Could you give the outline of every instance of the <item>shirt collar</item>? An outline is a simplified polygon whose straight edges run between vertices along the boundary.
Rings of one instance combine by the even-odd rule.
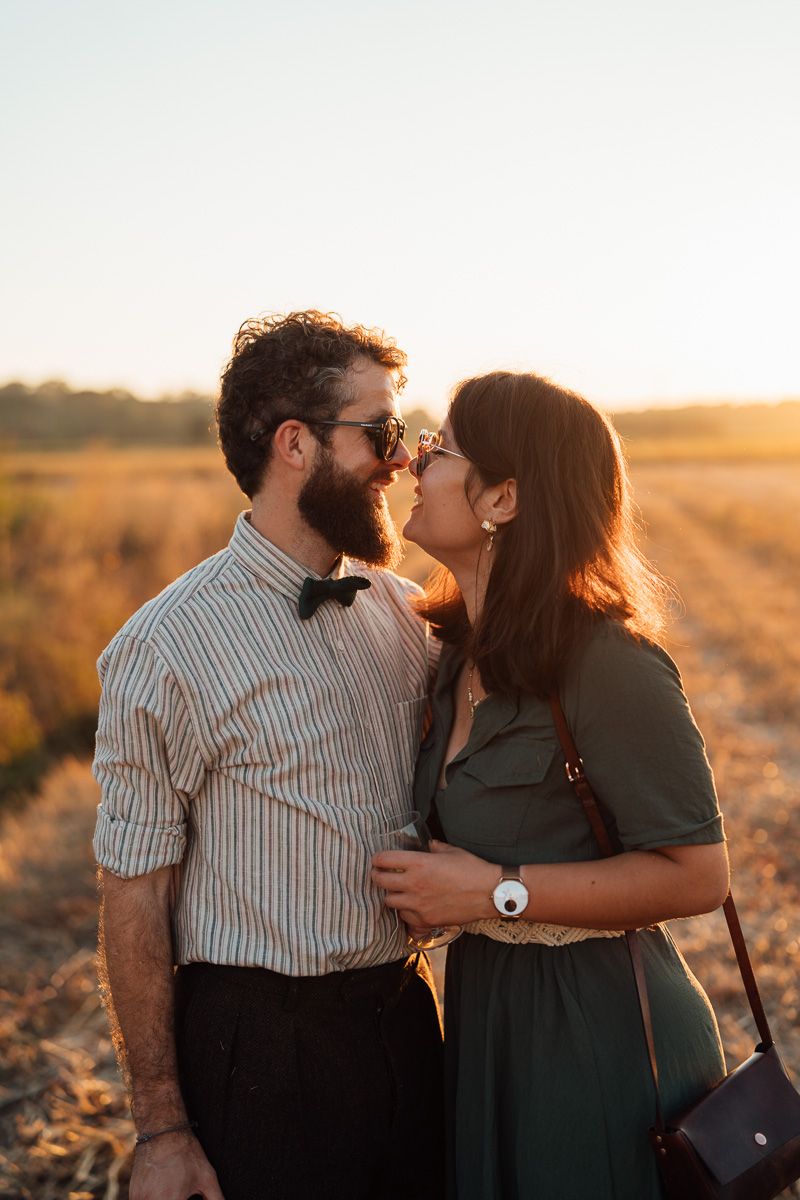
[[[308,576],[318,579],[323,577],[294,559],[261,534],[251,525],[250,512],[243,512],[238,517],[228,546],[237,561],[247,570],[258,577],[269,586],[296,601],[304,581]],[[349,573],[349,561],[341,555],[327,577],[338,579]]]

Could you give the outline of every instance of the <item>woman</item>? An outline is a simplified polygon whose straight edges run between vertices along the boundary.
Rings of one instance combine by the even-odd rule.
[[[416,501],[403,534],[434,556],[445,568],[422,608],[445,644],[433,705],[434,717],[417,769],[415,806],[441,825],[447,843],[434,843],[434,854],[384,853],[375,856],[374,879],[411,926],[462,924],[466,932],[449,948],[445,992],[445,1024],[450,1120],[450,1196],[460,1200],[655,1200],[661,1194],[647,1132],[654,1119],[654,1097],[624,929],[640,928],[656,1038],[662,1100],[667,1113],[689,1105],[725,1074],[714,1014],[661,921],[711,910],[727,895],[728,865],[712,776],[674,664],[656,642],[666,590],[635,549],[627,478],[617,438],[606,419],[584,399],[533,375],[494,373],[459,385],[440,435],[422,435],[416,466]],[[627,853],[601,861],[594,835],[567,779],[548,700],[556,692],[604,813]]]

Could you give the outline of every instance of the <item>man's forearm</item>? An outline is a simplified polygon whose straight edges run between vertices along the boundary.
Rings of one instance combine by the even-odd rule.
[[[129,1086],[134,1119],[140,1134],[186,1121],[186,1113],[179,1086],[174,1031],[173,948],[171,934],[171,902],[172,868],[166,868],[128,881],[103,871],[100,935],[100,957],[109,999],[109,1017],[116,1024],[115,1039]]]

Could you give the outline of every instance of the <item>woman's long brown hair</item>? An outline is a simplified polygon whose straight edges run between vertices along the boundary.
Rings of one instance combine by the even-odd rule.
[[[470,628],[462,596],[451,573],[442,567],[432,575],[419,609],[443,641],[459,645],[473,659],[488,692],[510,693],[520,691],[545,696],[557,686],[564,667],[594,623],[605,617],[619,623],[636,636],[655,639],[663,628],[669,588],[638,550],[629,482],[619,440],[609,420],[584,398],[533,374],[496,372],[459,383],[451,399],[448,416],[456,443],[472,464],[464,487],[473,505],[483,488],[513,478],[517,480],[518,514],[496,532],[484,606],[474,628]]]

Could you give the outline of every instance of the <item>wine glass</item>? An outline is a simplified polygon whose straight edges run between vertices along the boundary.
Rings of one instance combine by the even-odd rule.
[[[378,840],[380,849],[396,851],[430,851],[431,834],[420,813],[414,810],[409,810],[385,820]],[[436,926],[417,936],[408,933],[407,942],[410,947],[419,950],[428,950],[444,946],[456,939],[463,931],[460,925]],[[394,868],[401,874],[402,868]]]

